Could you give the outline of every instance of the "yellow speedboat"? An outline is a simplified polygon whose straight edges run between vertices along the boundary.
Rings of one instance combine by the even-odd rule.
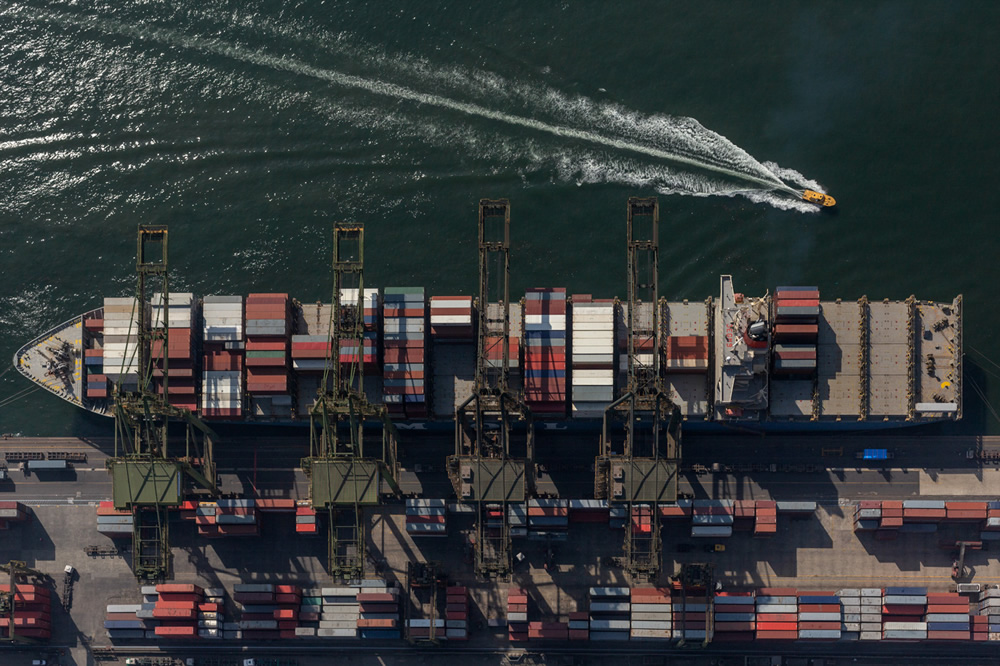
[[[836,205],[835,199],[831,196],[808,189],[803,191],[802,198],[804,201],[818,205],[822,207],[832,207]]]

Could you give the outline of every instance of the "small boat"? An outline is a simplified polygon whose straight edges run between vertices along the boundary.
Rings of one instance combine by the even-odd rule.
[[[822,193],[807,189],[802,192],[802,198],[804,201],[818,205],[822,207],[832,207],[836,205],[835,199],[831,196]]]

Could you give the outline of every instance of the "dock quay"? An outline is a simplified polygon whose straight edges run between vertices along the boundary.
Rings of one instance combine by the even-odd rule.
[[[751,531],[706,541],[691,536],[691,517],[663,519],[663,573],[657,581],[633,583],[615,563],[621,552],[621,532],[593,514],[573,509],[564,528],[513,540],[516,563],[508,581],[481,580],[470,567],[474,515],[457,503],[443,467],[452,442],[430,436],[410,440],[413,461],[401,450],[401,499],[366,511],[367,576],[403,588],[410,562],[434,562],[450,584],[468,590],[468,640],[441,645],[441,660],[454,659],[453,650],[488,664],[542,648],[550,664],[602,658],[606,644],[595,640],[592,628],[589,642],[511,642],[506,625],[510,590],[522,590],[530,599],[528,619],[550,627],[595,607],[590,588],[670,587],[669,575],[685,564],[711,562],[721,594],[772,589],[831,590],[920,586],[928,595],[954,593],[953,553],[941,544],[980,539],[977,523],[940,521],[933,532],[901,530],[889,541],[857,528],[861,502],[951,501],[1000,500],[1000,472],[989,454],[1000,449],[1000,437],[937,437],[916,435],[732,436],[687,436],[680,468],[679,505],[719,500],[736,505],[776,502],[779,508],[774,537],[756,539]],[[98,533],[95,513],[113,494],[104,461],[115,452],[112,438],[0,438],[0,459],[7,460],[7,479],[0,496],[23,504],[31,518],[0,533],[0,562],[15,558],[59,581],[66,563],[78,572],[70,611],[54,615],[51,645],[68,646],[67,663],[86,663],[95,648],[110,660],[133,655],[200,654],[179,643],[110,641],[104,627],[107,606],[140,603],[143,597],[130,570],[130,543]],[[260,512],[258,537],[203,539],[190,521],[171,519],[172,581],[225,590],[225,613],[238,618],[235,587],[252,581],[307,589],[335,586],[325,570],[326,540],[296,533],[294,515]],[[236,438],[216,446],[223,496],[305,500],[309,482],[297,464],[308,448],[302,437],[285,436]],[[583,501],[593,496],[592,460],[597,446],[576,435],[551,434],[538,440],[539,497]],[[407,498],[443,499],[448,506],[446,535],[426,538],[408,531]],[[736,659],[736,655],[776,653],[803,656],[819,650],[812,644],[723,643],[716,640],[692,659]],[[906,643],[840,640],[833,653],[863,659],[907,650]],[[299,664],[323,663],[315,645],[302,640],[293,645],[258,642],[259,655],[299,659]],[[1000,581],[1000,560],[988,547],[969,552],[966,561],[983,587]],[[401,640],[336,643],[362,664],[375,653],[408,643]],[[21,461],[51,454],[72,461],[64,471],[24,474]],[[614,655],[650,653],[651,644],[636,640],[615,644]],[[872,447],[893,451],[891,460],[872,461],[856,458],[858,452]],[[813,509],[797,515],[779,507],[811,503]],[[419,615],[419,591],[410,600],[410,620]],[[971,643],[961,650],[974,664],[978,646]],[[208,649],[227,653],[221,642],[203,641]],[[933,654],[939,644],[923,644],[923,658]],[[705,544],[726,546],[708,553]]]

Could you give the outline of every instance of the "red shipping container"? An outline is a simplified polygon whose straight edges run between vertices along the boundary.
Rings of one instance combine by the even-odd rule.
[[[788,623],[794,623],[798,621],[798,613],[758,613],[756,617],[757,622]]]
[[[799,604],[799,613],[827,613],[840,612],[841,608],[840,604]],[[828,596],[826,595],[820,595],[807,595],[810,596]]]
[[[186,609],[180,608],[163,608],[157,607],[153,609],[153,617],[159,619],[175,619],[192,620],[196,618],[196,610],[193,608]]]
[[[841,623],[838,621],[801,621],[798,626],[798,630],[841,630]]]
[[[155,635],[164,637],[179,638],[186,638],[197,637],[197,627],[192,625],[184,625],[168,626],[160,625],[155,628]]]
[[[261,511],[296,511],[295,499],[256,498],[255,503],[256,508]]]
[[[927,633],[928,640],[969,640],[971,634],[967,631],[935,631],[929,630]]]
[[[195,594],[199,595],[203,594],[203,589],[197,585],[181,583],[165,583],[156,585],[156,590],[158,594],[171,594],[175,593],[190,594]]]
[[[809,291],[778,291],[775,296],[777,300],[802,299],[818,300],[820,297],[820,292],[815,290],[811,290]]]
[[[157,608],[195,608],[199,602],[203,599],[202,595],[179,593],[160,593],[156,605]]]
[[[246,351],[285,351],[287,347],[287,341],[283,340],[263,340],[261,341],[248,341],[246,344]],[[327,343],[313,343],[312,344],[324,345]],[[297,343],[300,345],[309,343]]]
[[[799,339],[814,338],[818,335],[818,324],[776,324],[774,328],[774,336],[776,339],[785,338],[795,338]]]
[[[756,635],[756,640],[798,640],[798,634],[797,630],[762,630],[758,628]]]

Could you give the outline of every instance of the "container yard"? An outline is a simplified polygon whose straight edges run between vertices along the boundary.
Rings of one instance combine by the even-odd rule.
[[[0,504],[0,560],[11,581],[0,589],[0,624],[6,644],[65,663],[173,657],[207,665],[217,658],[321,660],[323,651],[406,660],[418,645],[441,658],[545,662],[544,653],[579,662],[677,657],[697,663],[742,663],[750,657],[851,659],[863,664],[902,654],[975,661],[994,653],[1000,637],[1000,564],[990,546],[1000,546],[1000,440],[903,435],[892,429],[962,418],[962,302],[831,300],[816,286],[779,285],[759,296],[740,293],[735,276],[721,275],[718,294],[692,302],[663,300],[658,293],[658,201],[634,198],[627,205],[628,278],[622,298],[599,298],[560,286],[536,286],[511,297],[510,266],[517,247],[507,200],[483,200],[478,207],[480,282],[465,295],[432,295],[421,286],[364,286],[364,224],[334,224],[330,302],[304,303],[286,292],[199,296],[167,289],[166,226],[139,226],[136,296],[113,298],[22,347],[13,363],[30,380],[109,421],[107,441],[0,439],[11,500]]]

